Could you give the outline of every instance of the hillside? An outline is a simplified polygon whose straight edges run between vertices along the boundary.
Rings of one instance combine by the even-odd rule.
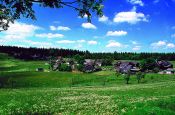
[[[0,104],[1,102],[0,110],[0,114],[88,114],[86,115],[93,114],[132,114],[136,115],[143,114],[161,114],[175,115],[175,89],[174,91],[175,83],[175,75],[170,75],[147,74],[140,84],[137,83],[136,76],[132,75],[129,82],[130,84],[126,86],[123,76],[121,75],[117,77],[114,71],[109,70],[87,74],[83,73],[57,72],[49,72],[47,66],[46,61],[28,61],[18,60],[11,57],[5,54],[0,54],[0,63],[1,67],[0,74],[0,78],[6,81],[5,88],[0,89]],[[39,67],[43,67],[47,70],[44,72],[36,72],[35,69]],[[13,86],[11,85],[13,80]]]

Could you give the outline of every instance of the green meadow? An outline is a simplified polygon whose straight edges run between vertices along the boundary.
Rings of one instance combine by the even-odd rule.
[[[115,71],[109,70],[86,74],[87,73],[73,72],[55,72],[49,71],[49,67],[46,61],[30,61],[18,60],[11,57],[5,54],[0,54],[0,80],[6,81],[4,87],[0,89],[0,114],[4,115],[9,114],[23,115],[27,114],[32,115],[46,115],[50,114],[59,115],[78,115],[76,114],[85,115],[90,115],[94,114],[101,115],[156,115],[175,115],[175,75],[146,74],[139,84],[137,82],[136,76],[132,75],[128,85],[126,83],[122,75],[116,75]],[[46,70],[43,72],[36,72],[36,68],[40,67]]]

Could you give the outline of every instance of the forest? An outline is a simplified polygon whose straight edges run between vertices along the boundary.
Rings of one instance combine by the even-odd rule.
[[[50,57],[54,57],[61,56],[65,58],[71,58],[77,54],[85,58],[86,59],[103,59],[120,60],[141,60],[151,58],[163,60],[168,60],[170,61],[175,60],[175,53],[165,53],[147,52],[138,53],[130,52],[121,52],[105,53],[99,52],[95,53],[87,51],[74,50],[70,49],[65,49],[51,48],[45,49],[47,48],[36,48],[32,47],[28,48],[12,46],[0,46],[0,52],[2,53],[6,53],[9,55],[19,59],[30,60],[46,60],[50,58]]]

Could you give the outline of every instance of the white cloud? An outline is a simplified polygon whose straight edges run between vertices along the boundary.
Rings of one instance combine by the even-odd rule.
[[[144,6],[144,4],[142,0],[129,0],[127,1],[134,5],[137,5]]]
[[[98,28],[94,25],[90,23],[82,23],[82,27],[86,29],[96,29]]]
[[[78,18],[82,18],[87,19],[88,17],[88,15],[86,13],[83,17],[79,16],[78,17]]]
[[[136,46],[132,48],[133,51],[137,51],[141,49],[141,46]]]
[[[68,27],[62,26],[54,27],[56,26],[50,26],[50,30],[54,31],[59,30],[63,31],[67,31],[72,30]]]
[[[78,43],[82,43],[86,42],[86,40],[77,40]]]
[[[62,44],[72,44],[77,42],[70,40],[59,40],[61,41],[57,41],[57,43]]]
[[[54,31],[58,29],[54,26],[50,26],[50,30]]]
[[[166,41],[157,41],[159,42],[152,43],[151,45],[154,49],[161,48],[165,48],[163,49],[168,48],[175,48],[175,44],[174,43],[170,43]]]
[[[86,13],[83,18],[88,18],[88,15]]]
[[[166,41],[160,41],[153,43],[150,45],[154,48],[163,47],[161,46],[166,46],[167,42],[166,44]]]
[[[47,33],[43,33],[41,34],[35,34],[36,37],[45,38],[63,38],[65,36],[63,34],[59,34]]]
[[[106,35],[107,36],[123,36],[127,35],[127,32],[122,30],[120,31],[108,31]]]
[[[168,43],[167,46],[167,48],[175,48],[175,44],[171,43]]]
[[[98,19],[98,21],[103,22],[107,22],[108,21],[108,17],[104,15]]]
[[[15,40],[23,39],[28,38],[26,37],[33,36],[35,34],[36,30],[42,29],[39,27],[34,25],[23,23],[15,22],[14,24],[10,24],[10,26],[7,31],[1,32],[5,35],[4,36],[3,35],[4,39],[8,40],[12,40],[17,39]]]
[[[113,22],[118,23],[122,23],[126,22],[130,24],[135,24],[142,21],[144,22],[148,22],[147,18],[146,17],[143,13],[138,13],[135,11],[130,11],[126,12],[120,12],[116,14],[113,20]]]
[[[110,48],[120,47],[124,46],[120,43],[112,40],[111,41],[110,40],[106,46],[108,48]]]
[[[60,26],[58,26],[57,30],[67,31],[72,30],[68,27]]]
[[[133,40],[129,41],[134,45],[137,45],[139,43],[136,41],[131,41]]]
[[[41,47],[43,48],[52,47],[53,44],[48,42],[43,42],[28,40],[28,38],[35,36],[37,30],[41,30],[42,28],[35,25],[18,22],[13,23],[15,24],[10,24],[10,26],[8,30],[3,32],[2,33],[1,37],[2,39],[0,41],[1,43],[0,44],[7,44],[5,45],[14,44],[12,45],[17,46],[30,47],[28,46],[37,47]]]
[[[91,45],[95,45],[99,42],[92,40],[87,42],[89,43],[87,44]]]

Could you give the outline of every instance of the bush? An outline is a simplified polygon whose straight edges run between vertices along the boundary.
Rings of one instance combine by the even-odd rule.
[[[126,80],[126,84],[129,84],[130,77],[131,75],[130,70],[128,73],[124,75],[124,79]]]
[[[161,70],[157,67],[155,67],[153,70],[154,73],[157,73]]]
[[[138,82],[139,83],[140,83],[141,79],[145,77],[145,74],[141,72],[138,72],[136,75]]]
[[[149,59],[144,59],[140,62],[142,70],[145,70],[143,71],[148,70],[154,70],[152,69],[156,68],[156,66],[154,58],[147,58]]]
[[[72,69],[70,65],[69,67],[67,64],[61,64],[59,68],[59,71],[65,71],[69,72],[73,70]]]
[[[84,66],[81,64],[77,65],[78,72],[79,71],[83,71],[84,70]]]

